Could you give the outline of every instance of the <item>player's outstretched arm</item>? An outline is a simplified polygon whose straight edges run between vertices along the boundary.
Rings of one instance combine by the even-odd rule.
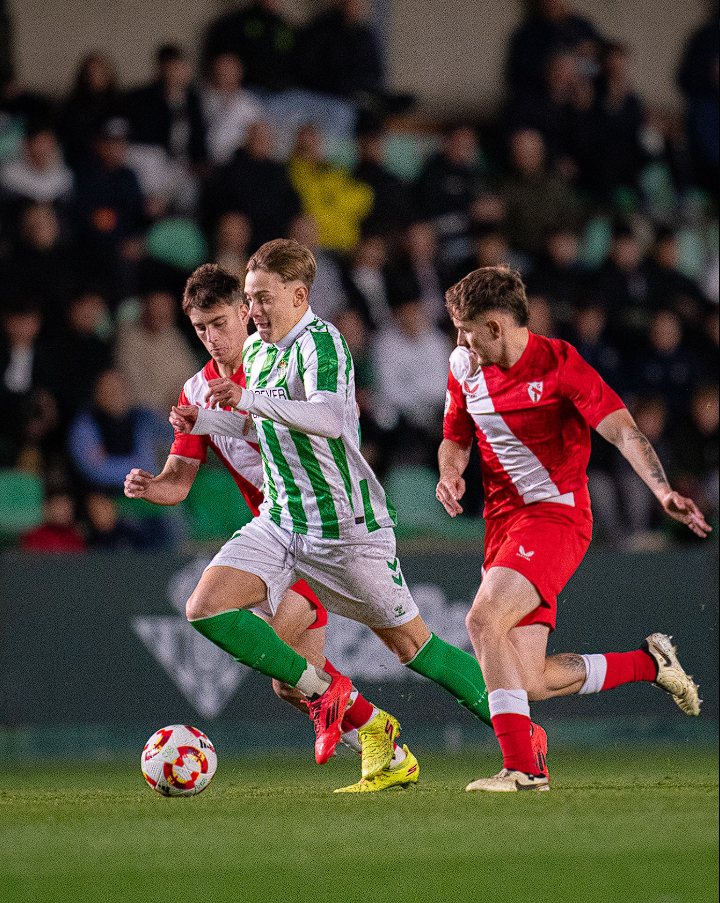
[[[256,441],[257,436],[251,416],[239,412],[222,410],[218,411],[202,408],[196,405],[179,405],[172,408],[168,419],[174,430],[179,433],[186,434],[201,435],[214,434],[243,439],[247,441]]]
[[[239,411],[212,410],[193,406],[177,406],[172,409],[169,421],[177,431],[197,434],[217,434],[253,440],[253,424],[252,417],[241,414],[245,410],[303,433],[329,438],[338,438],[342,435],[344,409],[342,400],[336,393],[316,392],[312,400],[307,401],[271,398],[243,389],[242,399],[238,404]]]
[[[462,476],[468,464],[470,453],[470,449],[444,438],[439,448],[438,456],[440,477],[436,490],[436,496],[450,516],[454,517],[464,511],[459,502],[465,492],[465,482]]]
[[[655,451],[646,436],[641,432],[630,413],[625,409],[620,409],[605,417],[595,428],[605,439],[615,445],[658,499],[668,515],[683,523],[698,536],[705,537],[712,529],[693,500],[682,496],[671,488],[664,471]]]
[[[193,461],[174,455],[170,455],[162,472],[156,476],[146,471],[136,468],[130,471],[125,480],[124,487],[124,493],[127,497],[141,499],[158,505],[169,506],[174,506],[186,498],[195,478],[200,461]]]

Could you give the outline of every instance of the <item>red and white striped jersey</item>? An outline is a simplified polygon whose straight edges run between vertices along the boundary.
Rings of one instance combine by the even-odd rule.
[[[263,469],[259,446],[255,443],[242,439],[218,435],[189,435],[176,432],[170,454],[196,459],[203,463],[207,460],[207,447],[212,448],[233,477],[254,515],[258,514],[259,507],[262,501]],[[219,377],[215,361],[211,359],[203,369],[187,380],[180,395],[179,405],[187,404],[208,407],[205,398],[208,388],[208,381]],[[244,388],[246,384],[244,371],[241,366],[231,379]]]
[[[587,504],[587,492],[580,492],[587,484],[587,466],[590,454],[590,427],[594,428],[609,414],[624,407],[623,402],[571,345],[561,340],[547,338],[531,333],[528,344],[520,359],[508,370],[494,365],[475,369],[466,348],[457,347],[451,355],[443,437],[467,447],[476,433],[481,457],[485,498],[485,517],[497,515],[535,502],[550,501],[572,506]]]

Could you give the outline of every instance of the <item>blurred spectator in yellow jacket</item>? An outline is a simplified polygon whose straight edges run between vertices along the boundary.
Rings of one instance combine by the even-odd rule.
[[[288,164],[290,179],[303,204],[304,212],[314,217],[318,223],[320,245],[327,249],[338,251],[348,251],[353,249],[359,241],[361,225],[373,207],[373,191],[368,185],[355,179],[345,170],[334,167],[324,158],[321,133],[314,124],[306,124],[298,130],[294,149]]]

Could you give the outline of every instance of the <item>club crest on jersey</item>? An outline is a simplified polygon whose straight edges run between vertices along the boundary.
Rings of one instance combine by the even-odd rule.
[[[288,366],[287,360],[283,359],[279,363],[277,369],[279,376],[283,376],[287,370]]]
[[[537,403],[541,399],[543,391],[543,381],[528,382],[528,393],[530,398],[533,403]]]

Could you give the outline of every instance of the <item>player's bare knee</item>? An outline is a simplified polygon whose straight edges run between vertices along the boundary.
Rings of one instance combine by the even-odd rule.
[[[497,633],[497,624],[485,606],[474,603],[466,616],[465,621],[466,627],[470,636],[476,640],[491,640],[493,636]]]
[[[189,622],[205,617],[207,617],[213,613],[208,610],[202,595],[196,591],[191,595],[186,604],[186,616]]]
[[[280,699],[285,701],[294,698],[293,694],[297,692],[286,683],[273,678],[272,683],[273,690]]]

